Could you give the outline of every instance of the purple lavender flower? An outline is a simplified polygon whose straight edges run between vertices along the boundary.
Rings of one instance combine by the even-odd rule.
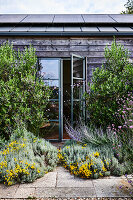
[[[128,183],[132,183],[132,181],[130,180],[128,180]]]

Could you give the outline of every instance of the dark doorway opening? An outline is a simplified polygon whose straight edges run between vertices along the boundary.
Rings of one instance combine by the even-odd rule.
[[[70,138],[65,129],[65,124],[67,119],[70,123],[71,115],[71,60],[63,60],[63,139],[70,139]]]

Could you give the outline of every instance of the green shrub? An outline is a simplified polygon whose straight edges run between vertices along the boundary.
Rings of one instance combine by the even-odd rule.
[[[7,144],[0,152],[0,180],[6,184],[10,185],[14,184],[18,182],[24,183],[25,182],[32,182],[36,179],[42,176],[49,171],[53,170],[56,166],[58,161],[58,156],[57,158],[58,153],[57,149],[48,142],[43,139],[36,138],[32,133],[28,132],[25,128],[17,128],[11,136],[10,139]]]
[[[50,94],[50,90],[48,86],[45,86],[44,82],[37,76],[37,58],[35,54],[35,50],[30,46],[28,49],[26,46],[23,52],[13,50],[13,46],[7,43],[0,46],[0,52],[0,106],[0,133],[8,139],[13,129],[17,127],[15,126],[22,123],[26,124],[28,130],[32,131],[32,132],[36,133],[41,125],[45,120],[46,116],[45,115],[45,111],[48,101]]]
[[[87,105],[87,107],[89,115],[89,121],[94,125],[105,128],[109,125],[113,124],[118,125],[119,125],[118,120],[114,116],[118,109],[123,108],[124,103],[122,100],[119,105],[118,100],[120,99],[124,96],[126,97],[128,96],[128,92],[132,92],[133,84],[132,78],[133,76],[133,64],[130,63],[129,58],[129,54],[128,50],[124,48],[125,47],[119,44],[117,44],[114,40],[110,48],[106,47],[105,50],[105,64],[103,64],[101,68],[97,67],[93,73],[92,79],[92,83],[89,83],[89,93],[86,93]]]

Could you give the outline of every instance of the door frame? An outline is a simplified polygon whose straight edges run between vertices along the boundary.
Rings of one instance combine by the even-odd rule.
[[[63,139],[63,60],[70,60],[71,70],[72,70],[72,55],[73,55],[80,58],[84,58],[84,62],[85,62],[84,64],[86,67],[82,69],[84,70],[85,68],[85,73],[82,74],[85,74],[86,83],[87,82],[87,57],[83,57],[75,54],[71,54],[70,57],[51,57],[53,58],[49,57],[38,57],[38,62],[41,59],[49,60],[53,60],[55,59],[59,60],[59,134],[58,139],[45,139],[52,142],[60,142],[69,140],[71,139]],[[85,85],[85,91],[86,89],[86,84]],[[71,78],[72,80],[72,75]],[[72,71],[70,72],[72,73]]]

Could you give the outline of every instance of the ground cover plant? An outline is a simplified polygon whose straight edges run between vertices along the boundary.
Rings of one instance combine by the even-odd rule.
[[[28,132],[25,128],[21,127],[22,128],[17,128],[12,134],[9,141],[6,142],[4,147],[0,146],[1,147],[0,154],[0,182],[2,182],[9,185],[12,185],[16,183],[21,183],[32,182],[36,179],[43,176],[46,173],[53,170],[57,165],[58,159],[57,154],[58,152],[56,147],[55,147],[51,144],[43,139],[40,139],[36,137],[30,132]]]
[[[45,85],[41,78],[42,77],[37,76],[37,59],[34,48],[30,46],[29,48],[26,46],[24,51],[20,52],[18,48],[17,52],[13,49],[13,45],[9,44],[10,43],[6,43],[0,46],[0,105],[0,135],[8,139],[11,134],[13,129],[17,127],[19,123],[20,124],[24,123],[29,131],[34,133],[38,133],[41,125],[45,120],[46,116],[45,112],[51,92],[49,87]]]

